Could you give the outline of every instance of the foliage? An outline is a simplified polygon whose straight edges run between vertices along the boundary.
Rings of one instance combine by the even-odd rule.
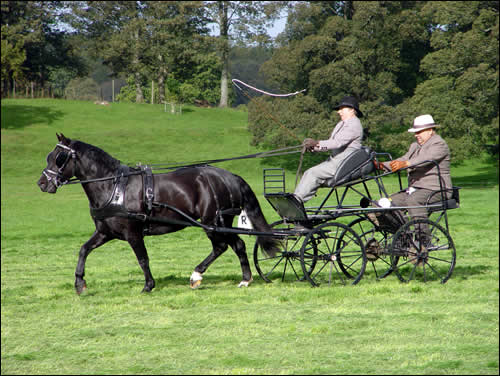
[[[3,39],[3,35],[2,33],[1,48],[1,77],[2,81],[8,80],[10,75],[15,79],[21,78],[23,73],[22,65],[26,58],[26,52],[18,46],[14,46],[5,39]]]
[[[313,96],[327,113],[331,112],[333,107],[346,95],[354,95],[359,99],[365,116],[362,120],[366,136],[365,143],[375,148],[398,155],[406,150],[411,139],[406,133],[415,116],[429,112],[441,126],[439,132],[449,141],[454,160],[460,161],[471,155],[479,155],[484,149],[484,144],[498,143],[498,2],[374,2],[337,2],[299,3],[293,12],[289,13],[287,27],[280,40],[282,46],[262,67],[263,74],[276,85],[289,92],[308,88],[307,96]],[[272,144],[273,133],[269,128],[263,141]],[[295,117],[310,116],[313,124],[315,115],[306,113],[288,117],[293,122]],[[286,116],[276,106],[275,116],[284,120]],[[325,132],[320,138],[325,139],[330,133]],[[336,122],[332,119],[330,131]]]
[[[100,99],[99,86],[93,79],[89,78],[76,78],[71,80],[65,88],[64,95],[66,99],[75,100],[84,100],[91,101]]]
[[[217,89],[219,72],[216,57],[212,54],[197,57],[197,63],[191,71],[186,71],[182,72],[176,71],[171,73],[166,81],[165,89],[165,96],[162,101],[159,94],[160,88],[155,85],[155,96],[157,102],[167,101],[180,102],[188,104],[192,104],[197,100],[205,100],[213,104],[218,103],[219,93]],[[127,85],[122,88],[117,100],[121,101],[136,102],[136,85],[135,76],[130,75],[127,80]],[[143,79],[140,85],[145,97],[145,101],[149,104],[151,96],[151,82]],[[176,80],[177,74],[185,76]]]
[[[2,61],[2,72],[6,63],[6,74],[2,73],[2,79],[4,86],[4,90],[8,90],[11,85],[10,79],[19,78],[22,70],[24,80],[37,82],[43,86],[49,79],[50,73],[56,69],[70,69],[81,74],[86,73],[83,60],[76,52],[76,48],[71,42],[71,37],[66,33],[58,29],[57,24],[60,18],[60,14],[65,5],[61,2],[51,1],[42,2],[30,1],[2,1],[1,6],[2,17],[1,26],[2,41],[6,40],[9,44],[2,43],[2,60],[5,56],[8,61]],[[4,46],[10,54],[4,56]],[[24,55],[25,59],[20,63],[19,59]],[[8,47],[13,46],[13,50]]]

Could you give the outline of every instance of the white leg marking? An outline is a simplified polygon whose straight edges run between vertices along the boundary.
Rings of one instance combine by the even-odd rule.
[[[190,285],[192,289],[195,289],[199,287],[203,278],[201,273],[194,271],[191,276],[190,279]]]
[[[241,281],[238,286],[238,288],[244,287],[248,287],[250,284],[251,283],[253,282],[253,278],[252,278],[248,281]]]

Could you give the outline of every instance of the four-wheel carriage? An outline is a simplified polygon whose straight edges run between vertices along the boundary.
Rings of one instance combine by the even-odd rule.
[[[448,229],[447,209],[459,208],[459,188],[455,187],[449,193],[443,188],[432,193],[427,202],[434,202],[434,194],[441,197],[437,202],[424,205],[428,213],[428,219],[409,220],[402,214],[411,207],[396,207],[391,205],[384,183],[388,176],[396,173],[384,173],[374,170],[373,160],[382,157],[391,159],[389,154],[372,152],[366,147],[347,158],[339,168],[335,177],[324,183],[329,190],[319,206],[304,207],[292,194],[286,193],[284,169],[264,169],[264,196],[282,219],[272,224],[273,229],[288,234],[282,238],[282,252],[272,257],[265,255],[256,243],[254,250],[254,263],[259,274],[266,282],[290,280],[308,281],[314,286],[337,283],[344,284],[356,284],[365,276],[381,279],[393,273],[404,283],[414,279],[445,283],[450,277],[454,269],[456,257],[455,247]],[[399,190],[403,190],[401,171],[397,171]],[[438,163],[430,160],[421,163],[435,163],[440,176]],[[335,205],[329,205],[330,201],[335,201]],[[342,223],[342,217],[348,220]]]

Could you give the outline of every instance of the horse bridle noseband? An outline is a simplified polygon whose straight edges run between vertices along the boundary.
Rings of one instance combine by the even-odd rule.
[[[48,181],[54,180],[54,185],[58,188],[63,185],[68,183],[70,178],[74,176],[75,172],[75,166],[73,163],[73,168],[72,175],[67,179],[65,179],[63,173],[70,159],[76,159],[76,151],[70,147],[67,146],[60,143],[58,143],[55,148],[60,147],[68,151],[64,160],[59,167],[56,161],[56,167],[58,167],[58,171],[55,171],[45,168],[42,173],[46,177]],[[59,153],[56,157],[56,160],[59,156]]]

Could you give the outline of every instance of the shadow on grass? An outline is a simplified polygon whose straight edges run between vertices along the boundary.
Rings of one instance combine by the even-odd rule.
[[[234,282],[235,287],[241,282],[242,278],[241,274],[229,274],[221,276],[222,275],[210,275],[208,270],[206,275],[204,277],[200,288],[209,287],[209,286],[227,282]],[[162,290],[160,289],[176,286],[189,286],[189,276],[183,276],[172,275],[164,277],[156,278],[156,285],[155,289]],[[258,275],[257,278],[261,278]],[[134,282],[132,279],[130,282]],[[255,282],[255,275],[254,280]]]
[[[1,129],[20,129],[39,123],[51,124],[56,120],[61,118],[64,114],[64,112],[47,107],[40,107],[21,105],[10,104],[8,105],[2,105],[1,110],[2,110],[1,123]]]
[[[493,156],[489,155],[485,161],[487,165],[483,167],[473,170],[470,175],[467,176],[453,177],[453,183],[455,186],[475,188],[489,188],[498,185],[499,181],[499,175],[498,171],[499,163],[498,156]]]
[[[466,280],[467,279],[473,276],[482,275],[482,274],[486,274],[491,271],[492,268],[490,266],[482,265],[474,265],[470,266],[456,266],[451,276],[451,279],[455,278],[456,279]]]

